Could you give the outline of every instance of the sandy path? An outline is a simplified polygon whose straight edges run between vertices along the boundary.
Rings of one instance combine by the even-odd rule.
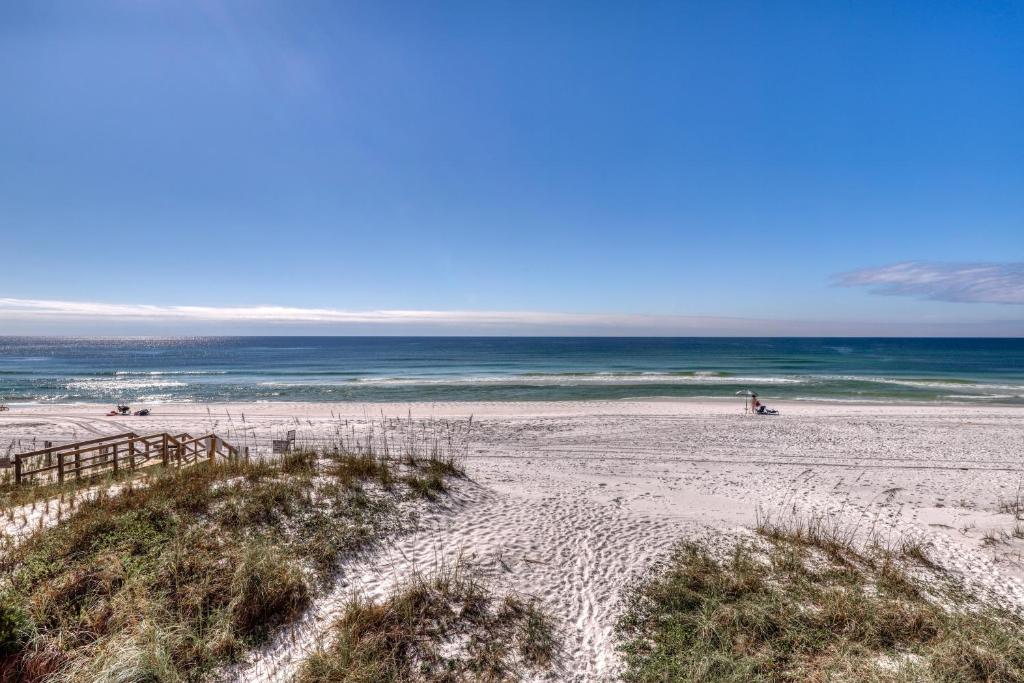
[[[687,401],[608,402],[349,405],[279,404],[157,408],[144,431],[218,429],[261,444],[293,427],[307,440],[327,438],[346,420],[359,422],[381,416],[466,417],[472,413],[478,425],[467,469],[474,480],[461,487],[449,508],[424,516],[418,530],[399,539],[372,558],[348,567],[336,592],[320,601],[304,622],[255,657],[250,666],[232,672],[237,680],[288,680],[352,589],[380,595],[413,565],[427,569],[461,553],[475,561],[503,587],[539,596],[563,621],[567,645],[566,680],[611,679],[616,669],[613,629],[621,591],[681,538],[736,530],[754,522],[756,509],[816,511],[895,536],[908,533],[928,538],[941,562],[1007,603],[1024,606],[1023,542],[1010,536],[995,544],[984,540],[985,532],[1010,531],[1015,520],[999,504],[1014,499],[1024,479],[1024,408],[851,405],[795,403],[778,405],[784,413],[776,419],[747,416],[735,402]],[[16,408],[0,417],[0,440],[49,438],[88,427],[105,432],[121,428],[96,415],[100,407]],[[118,421],[139,431],[135,420]]]

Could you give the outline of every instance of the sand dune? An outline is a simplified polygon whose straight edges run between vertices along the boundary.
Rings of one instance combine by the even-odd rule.
[[[743,534],[759,510],[828,514],[848,525],[894,536],[909,534],[928,539],[941,563],[1005,604],[1024,607],[1023,542],[1009,534],[1015,521],[999,504],[1014,499],[1024,479],[1024,409],[1008,407],[955,407],[788,403],[776,419],[745,415],[737,401],[620,401],[616,402],[389,404],[263,404],[200,406],[157,405],[151,418],[105,418],[100,406],[20,406],[0,415],[0,447],[123,431],[214,430],[257,451],[289,428],[311,443],[331,438],[332,433],[382,417],[475,418],[474,440],[466,465],[471,480],[461,485],[442,509],[423,515],[416,530],[345,570],[335,591],[318,602],[305,620],[232,673],[236,680],[287,680],[351,590],[380,595],[413,566],[424,569],[462,554],[507,589],[537,595],[562,620],[567,642],[566,680],[603,680],[614,676],[617,665],[614,630],[622,588],[649,568],[679,539]]]

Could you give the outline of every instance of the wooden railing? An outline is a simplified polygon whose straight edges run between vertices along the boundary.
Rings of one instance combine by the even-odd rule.
[[[44,475],[47,481],[64,482],[69,476],[78,479],[108,472],[116,474],[124,469],[133,470],[150,465],[179,466],[194,463],[201,459],[213,460],[219,457],[229,460],[239,457],[239,450],[214,433],[198,437],[185,433],[174,435],[163,433],[144,435],[129,432],[121,434],[67,444],[16,454],[14,458],[14,476],[16,484],[34,481],[37,476]]]

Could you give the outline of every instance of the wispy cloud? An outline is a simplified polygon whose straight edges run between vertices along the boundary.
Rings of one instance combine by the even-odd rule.
[[[99,320],[136,321],[248,323],[294,324],[395,325],[424,324],[434,326],[502,326],[637,327],[665,326],[698,328],[713,323],[717,326],[741,326],[750,323],[745,319],[633,314],[570,313],[526,311],[483,311],[385,310],[353,311],[341,309],[274,306],[252,306],[230,307],[131,304],[5,298],[0,298],[0,318],[13,319],[95,321]]]
[[[1006,320],[963,322],[929,320],[920,322],[781,320],[728,317],[617,313],[576,313],[529,311],[352,310],[261,305],[257,306],[201,306],[132,304],[0,297],[0,334],[154,334],[221,334],[295,332],[318,334],[467,334],[740,336],[984,335],[1013,336],[1024,334],[1024,320]]]
[[[839,275],[837,285],[851,287],[862,286],[871,288],[872,293],[899,296],[914,296],[930,300],[965,303],[1024,304],[1024,263],[948,263],[904,262],[882,267],[861,269]]]

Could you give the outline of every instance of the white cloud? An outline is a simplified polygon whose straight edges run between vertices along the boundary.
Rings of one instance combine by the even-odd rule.
[[[1008,320],[969,323],[933,320],[921,322],[775,320],[725,317],[611,313],[570,313],[527,311],[477,311],[387,310],[353,311],[341,309],[276,306],[192,306],[135,304],[8,298],[0,297],[0,334],[206,334],[271,333],[275,332],[325,334],[472,334],[738,336],[985,335],[1018,336],[1024,333],[1024,321]]]
[[[387,324],[474,325],[587,325],[630,326],[671,322],[678,325],[698,325],[710,319],[697,317],[619,314],[596,314],[512,311],[467,311],[391,310],[351,311],[340,309],[273,306],[216,307],[204,306],[169,306],[4,298],[0,298],[0,316],[7,318],[82,320],[110,319],[121,320],[263,323]]]
[[[1024,304],[1024,263],[946,263],[904,262],[882,267],[861,269],[840,275],[836,284],[851,287],[862,286],[871,288],[872,293],[896,296],[910,296],[939,301],[972,303]]]

